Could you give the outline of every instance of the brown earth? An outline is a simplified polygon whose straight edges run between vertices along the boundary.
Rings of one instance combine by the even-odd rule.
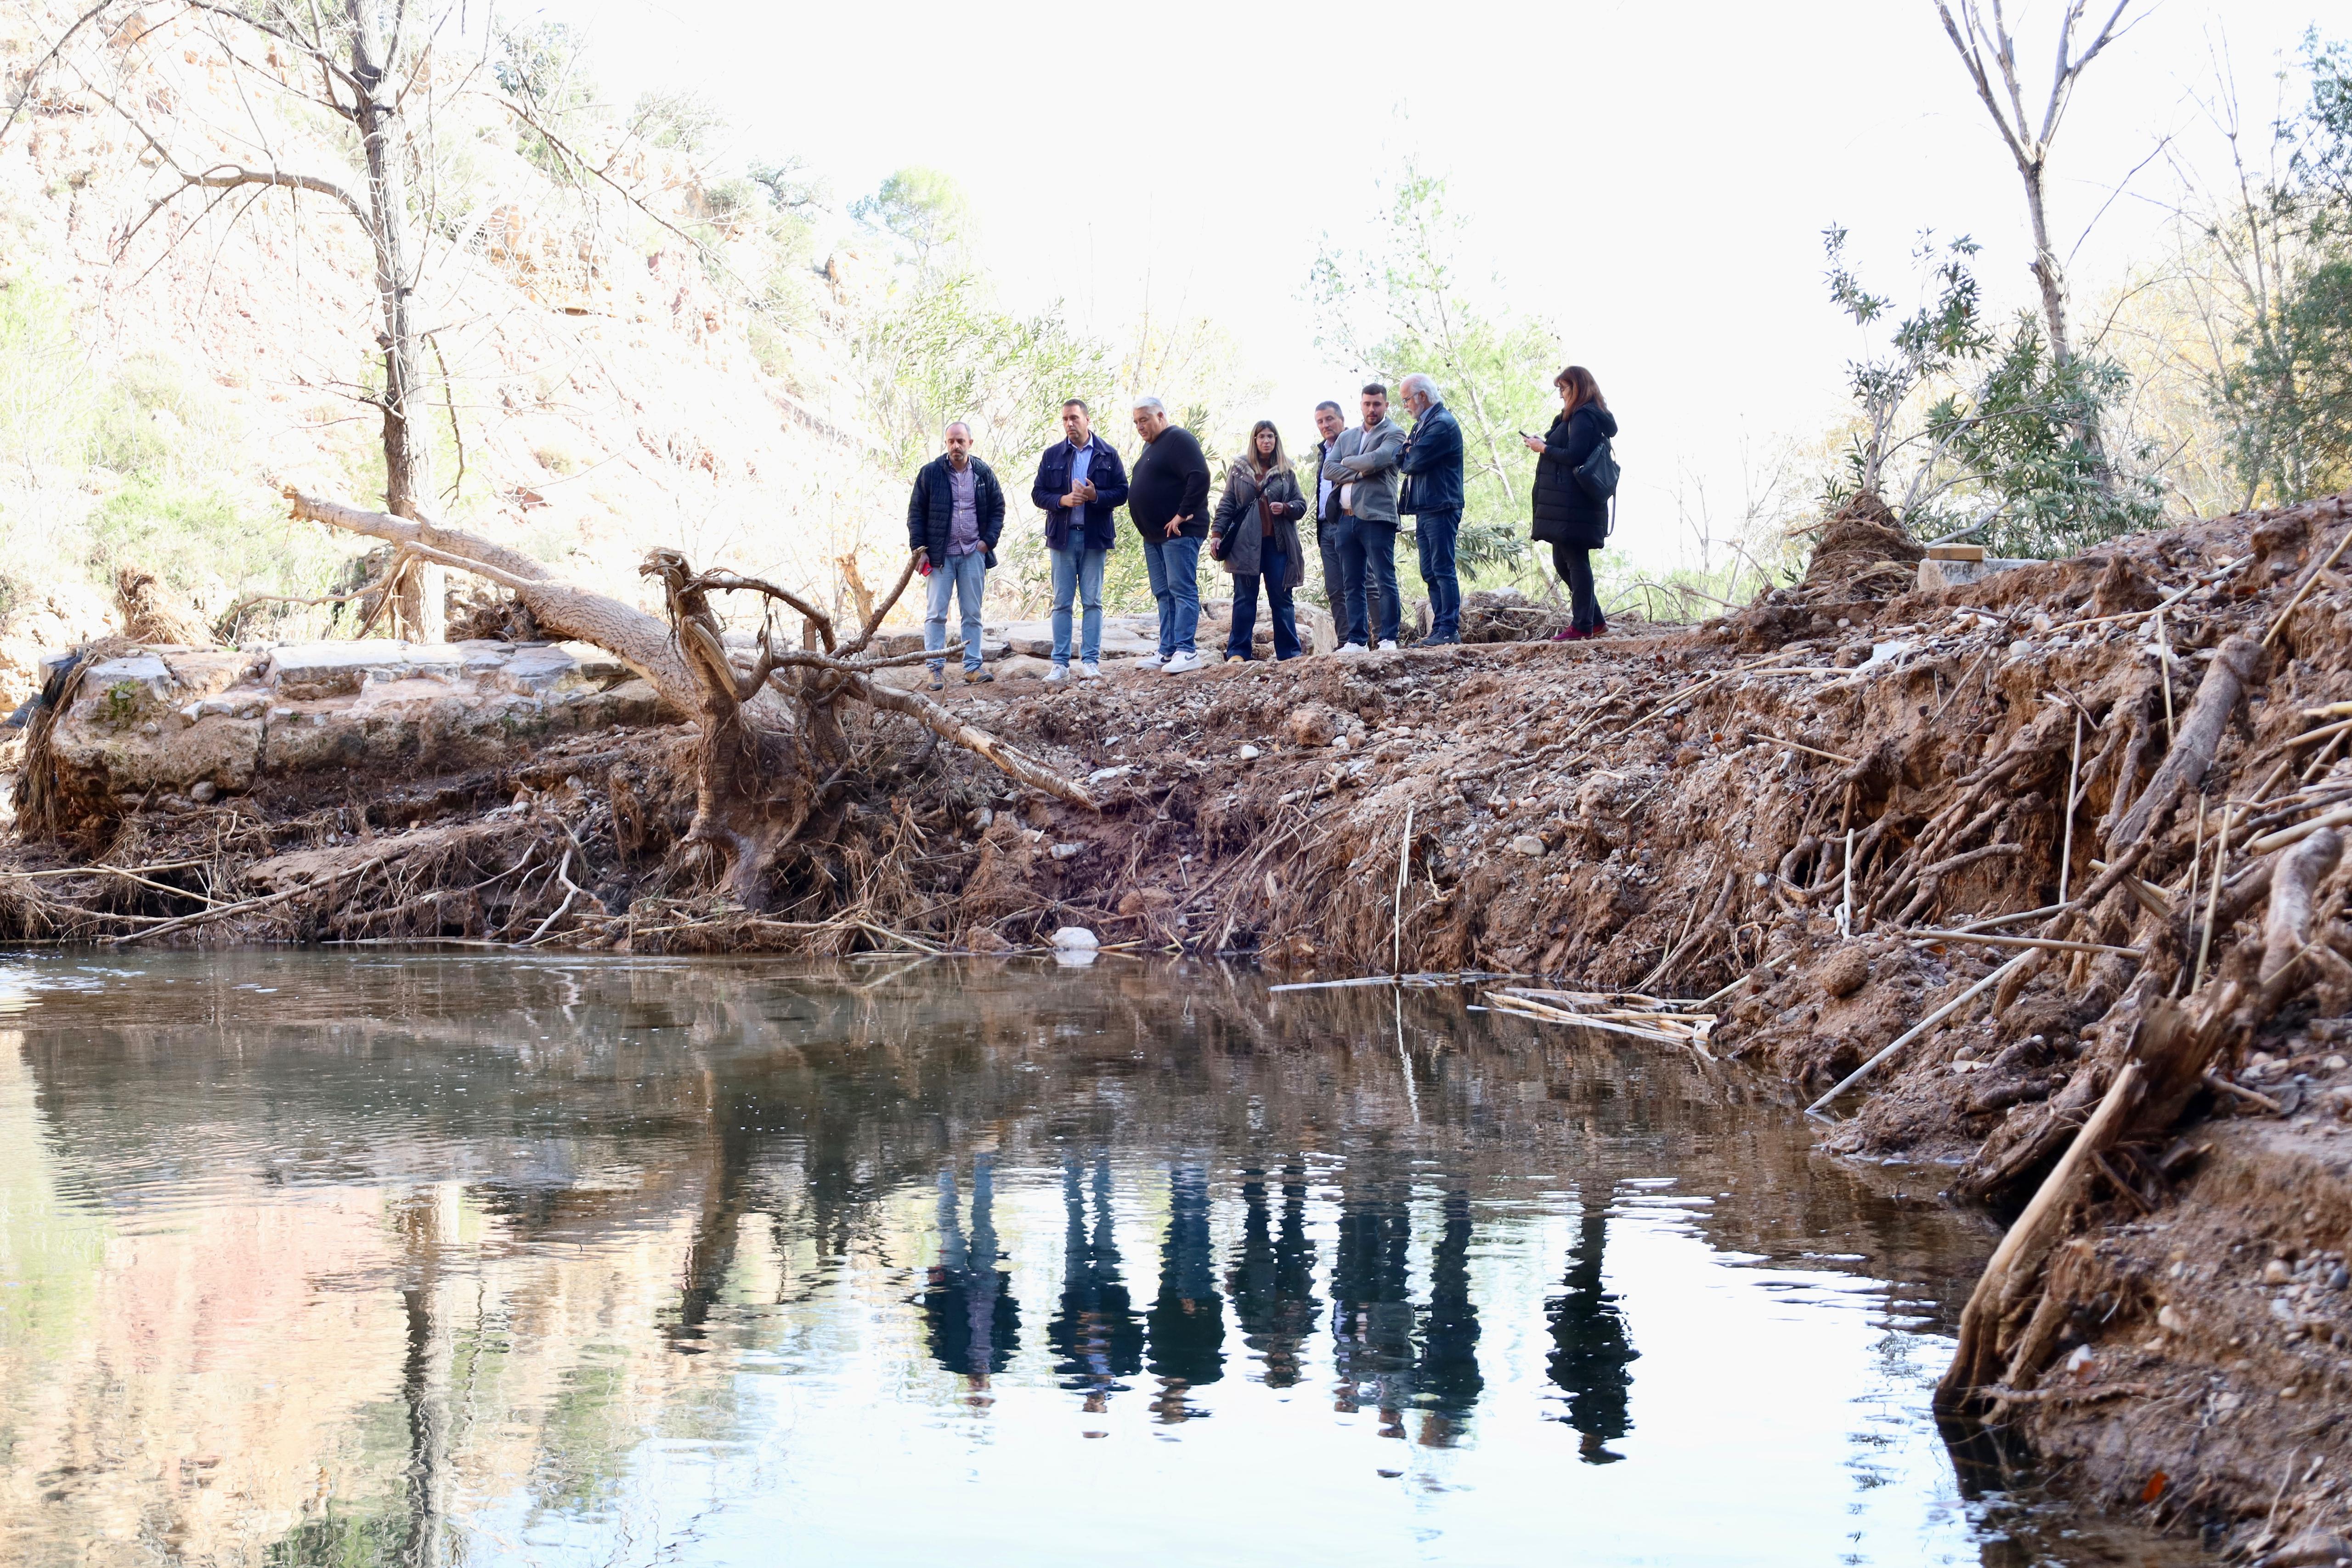
[[[2347,1519],[2352,1119],[2352,931],[2340,915],[2352,874],[2327,832],[2273,841],[2352,798],[2336,704],[2352,702],[2352,585],[2326,557],[2352,529],[2352,497],[2181,528],[1937,593],[1903,592],[1873,519],[1848,519],[1853,561],[1717,623],[1576,644],[1515,642],[1221,667],[1055,686],[1016,670],[944,700],[1094,792],[1098,816],[1024,788],[895,714],[858,713],[829,832],[780,859],[764,913],[720,904],[706,861],[678,849],[694,802],[691,731],[655,723],[568,733],[467,766],[264,775],[216,799],[100,803],[8,857],[0,917],[24,937],[521,942],[633,952],[1035,947],[1067,924],[1124,947],[1254,955],[1302,979],[1418,970],[1539,977],[1549,1000],[1487,994],[1536,1014],[1607,1005],[1668,1047],[1733,1057],[1809,1100],[2010,960],[2029,955],[1843,1100],[1822,1144],[1834,1157],[1947,1169],[1955,1192],[2012,1215],[2048,1183],[2049,1223],[1977,1331],[1998,1375],[1957,1391],[1955,1416],[2058,1461],[2080,1492],[2272,1563],[2329,1560]],[[2177,1093],[2129,1099],[2184,1029],[2199,1045]],[[2116,1135],[2062,1159],[2086,1116],[2114,1102]],[[1960,940],[2022,934],[2085,950],[2034,950]]]

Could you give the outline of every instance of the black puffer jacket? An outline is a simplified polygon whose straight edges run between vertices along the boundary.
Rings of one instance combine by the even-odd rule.
[[[908,515],[910,550],[925,549],[935,566],[947,563],[952,530],[953,496],[950,458],[944,453],[920,468],[911,489]],[[994,549],[1001,536],[1005,510],[1004,494],[992,468],[976,456],[967,459],[975,476],[975,512],[980,543],[989,567],[994,567]]]
[[[1617,434],[1617,422],[1607,409],[1588,403],[1570,416],[1555,420],[1547,434],[1532,488],[1533,539],[1583,549],[1605,548],[1608,531],[1608,502],[1592,500],[1575,479],[1575,472],[1601,443]]]

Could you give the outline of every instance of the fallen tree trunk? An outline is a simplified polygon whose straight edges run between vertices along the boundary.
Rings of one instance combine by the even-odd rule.
[[[391,542],[414,557],[474,573],[513,592],[545,630],[604,648],[646,679],[672,708],[693,716],[698,728],[696,813],[685,842],[716,850],[726,891],[747,910],[765,908],[770,877],[781,854],[815,823],[838,820],[824,811],[830,789],[852,765],[835,705],[845,697],[915,718],[943,738],[981,756],[1015,780],[1094,811],[1101,807],[1084,788],[926,698],[878,684],[872,673],[904,659],[858,658],[912,578],[912,561],[887,599],[868,609],[858,635],[841,647],[829,616],[786,587],[723,571],[697,572],[677,552],[656,550],[639,569],[663,584],[667,620],[551,576],[542,563],[468,531],[343,505],[287,489],[294,516]],[[749,592],[798,612],[803,626],[803,647],[778,647],[764,630],[748,668],[738,668],[709,596]]]

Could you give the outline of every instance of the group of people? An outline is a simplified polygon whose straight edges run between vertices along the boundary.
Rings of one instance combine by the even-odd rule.
[[[1418,373],[1402,378],[1398,392],[1414,424],[1409,432],[1391,418],[1385,384],[1365,384],[1355,426],[1334,400],[1318,405],[1314,479],[1302,486],[1273,421],[1255,423],[1212,507],[1210,464],[1195,435],[1173,422],[1158,397],[1138,399],[1131,416],[1143,445],[1131,469],[1094,428],[1088,404],[1074,396],[1061,407],[1064,436],[1041,455],[1030,499],[1044,514],[1053,589],[1051,683],[1083,679],[1100,677],[1103,577],[1122,504],[1140,539],[1159,617],[1158,650],[1141,663],[1174,675],[1200,668],[1198,560],[1204,544],[1234,579],[1234,609],[1223,658],[1251,659],[1262,586],[1271,619],[1275,658],[1302,657],[1293,595],[1306,576],[1300,524],[1311,519],[1341,654],[1398,648],[1402,611],[1394,552],[1402,518],[1412,518],[1432,625],[1415,647],[1458,643],[1462,598],[1454,552],[1464,509],[1464,436],[1433,380]],[[961,612],[964,679],[992,681],[982,661],[981,605],[1005,518],[1005,493],[991,468],[973,453],[969,426],[949,425],[942,454],[917,473],[908,510],[909,544],[928,582],[925,640],[933,690],[943,688],[950,603]],[[1590,370],[1571,364],[1554,379],[1563,406],[1544,437],[1520,434],[1538,459],[1532,492],[1532,537],[1552,546],[1554,566],[1570,592],[1571,622],[1561,641],[1605,633],[1589,557],[1605,544],[1611,517],[1580,473],[1618,428]]]

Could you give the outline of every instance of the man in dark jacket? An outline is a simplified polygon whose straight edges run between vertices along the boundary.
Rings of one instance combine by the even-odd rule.
[[[1401,393],[1416,423],[1397,465],[1404,479],[1400,511],[1414,517],[1420,571],[1428,592],[1432,619],[1431,630],[1418,647],[1458,643],[1461,594],[1455,566],[1455,543],[1464,508],[1464,444],[1456,419],[1444,405],[1431,377],[1417,373],[1403,378]]]
[[[1074,596],[1084,602],[1079,676],[1098,679],[1102,618],[1101,590],[1106,556],[1116,545],[1115,510],[1127,500],[1129,484],[1118,451],[1091,431],[1090,412],[1084,400],[1073,398],[1064,404],[1061,417],[1066,438],[1049,447],[1040,458],[1032,501],[1045,513],[1045,537],[1052,563],[1053,605],[1053,667],[1045,678],[1050,684],[1068,679],[1071,647],[1071,612]]]
[[[943,655],[950,595],[959,600],[961,614],[963,669],[967,683],[993,680],[982,663],[981,615],[986,569],[992,565],[1004,515],[1004,497],[992,470],[971,454],[972,438],[969,426],[959,421],[946,427],[944,454],[920,468],[912,486],[908,515],[910,548],[928,574],[925,648]],[[930,689],[943,689],[943,657],[929,660]]]
[[[1159,605],[1160,638],[1158,656],[1142,662],[1174,675],[1197,670],[1201,663],[1194,643],[1200,612],[1197,574],[1199,552],[1209,531],[1208,496],[1211,479],[1207,460],[1192,432],[1172,424],[1160,398],[1145,396],[1134,405],[1135,427],[1146,444],[1130,472],[1128,496],[1129,514],[1143,540],[1150,584]]]

